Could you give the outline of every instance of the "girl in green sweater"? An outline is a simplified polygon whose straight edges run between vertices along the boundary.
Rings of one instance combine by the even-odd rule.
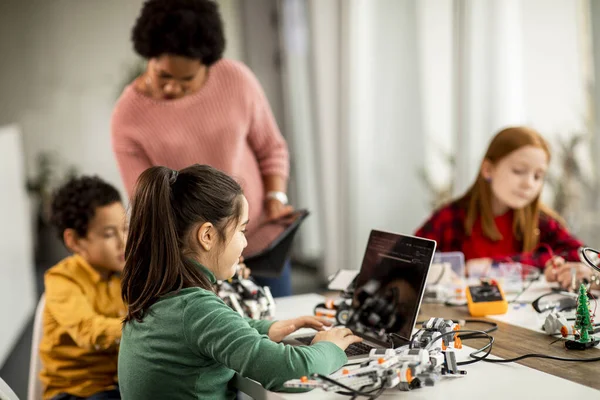
[[[314,317],[305,317],[279,322],[250,320],[242,317],[225,304],[214,292],[214,283],[234,276],[240,255],[247,244],[244,233],[248,220],[248,203],[239,184],[225,174],[209,166],[195,165],[177,172],[165,167],[151,167],[139,177],[132,201],[132,210],[122,282],[123,298],[128,307],[119,354],[118,373],[121,395],[124,400],[150,399],[234,399],[236,392],[227,386],[235,373],[256,380],[268,389],[281,390],[285,381],[314,373],[329,374],[348,362],[344,351],[349,345],[362,340],[346,328],[324,329],[324,322]],[[298,329],[307,327],[320,330],[310,346],[292,346],[279,343],[283,338]]]

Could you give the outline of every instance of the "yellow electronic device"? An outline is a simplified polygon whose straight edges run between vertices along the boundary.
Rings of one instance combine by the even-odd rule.
[[[466,292],[467,301],[469,312],[473,317],[482,317],[488,315],[494,315],[503,314],[508,311],[508,304],[503,291],[499,284],[494,280],[482,280],[481,285],[468,286]]]

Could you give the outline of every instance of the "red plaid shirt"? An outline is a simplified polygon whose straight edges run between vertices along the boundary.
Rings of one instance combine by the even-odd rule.
[[[519,253],[509,257],[514,261],[523,264],[543,268],[552,255],[546,247],[550,247],[555,255],[563,257],[567,261],[579,261],[578,248],[584,245],[556,220],[545,214],[541,214],[538,225],[540,233],[540,238],[538,246],[533,252]],[[463,251],[463,242],[469,239],[465,231],[464,223],[466,218],[466,210],[457,200],[437,210],[416,232],[415,236],[431,239],[437,241],[437,252]],[[505,262],[507,259],[492,259],[496,262]],[[522,248],[522,242],[518,241],[515,247]]]

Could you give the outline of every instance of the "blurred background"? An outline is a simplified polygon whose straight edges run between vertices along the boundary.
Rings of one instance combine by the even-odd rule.
[[[553,159],[543,199],[565,217],[571,229],[589,245],[600,246],[598,190],[600,85],[600,29],[600,0],[219,0],[226,29],[227,48],[225,56],[245,62],[259,78],[291,151],[290,201],[298,208],[308,208],[312,215],[301,228],[294,250],[293,293],[323,290],[328,276],[341,268],[358,269],[371,228],[411,234],[436,206],[463,192],[474,178],[491,135],[509,125],[524,124],[539,130],[551,142]],[[113,106],[124,87],[145,67],[133,52],[129,34],[143,0],[1,0],[0,5],[0,287],[0,374],[20,397],[26,396],[32,316],[42,290],[42,273],[66,254],[48,226],[46,210],[52,190],[74,174],[97,174],[124,191],[110,144],[109,122]]]

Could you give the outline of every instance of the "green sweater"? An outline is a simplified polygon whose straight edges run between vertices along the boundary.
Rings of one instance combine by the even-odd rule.
[[[118,364],[118,373],[120,392],[124,400],[153,399],[235,399],[235,391],[227,386],[235,372],[259,382],[266,388],[272,390],[282,390],[285,381],[316,373],[329,374],[343,366],[348,361],[345,353],[332,342],[322,342],[309,346],[293,346],[271,341],[267,335],[272,321],[256,321],[243,318],[228,306],[214,293],[200,288],[188,288],[162,298],[151,306],[142,323],[134,321],[125,324],[121,341]],[[202,268],[214,284],[215,279],[211,272]]]

